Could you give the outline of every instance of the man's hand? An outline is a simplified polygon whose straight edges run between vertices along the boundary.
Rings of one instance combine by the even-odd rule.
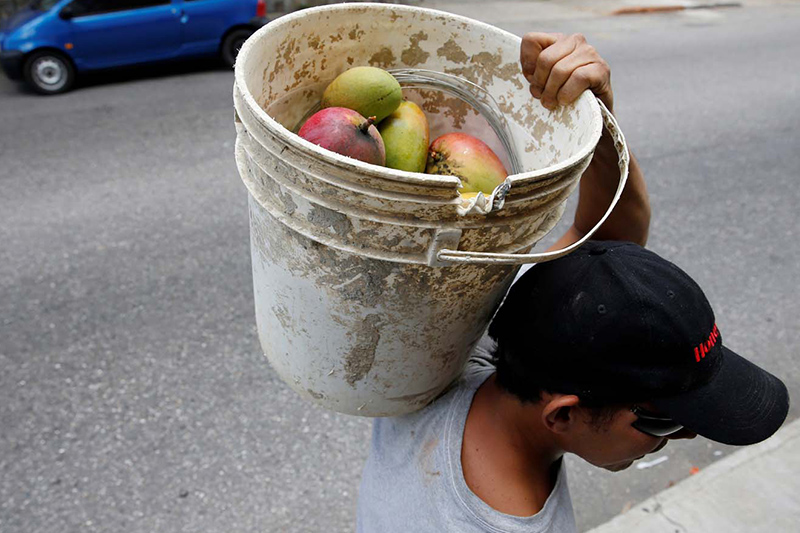
[[[530,93],[549,109],[573,102],[588,88],[613,112],[613,95],[610,79],[610,67],[581,34],[570,35],[541,33],[527,33],[522,40],[520,57],[523,73],[530,84]]]
[[[581,34],[566,36],[561,34],[529,33],[523,37],[520,54],[523,73],[530,84],[530,93],[549,109],[573,102],[586,90],[591,90],[613,112],[613,95],[610,78],[610,67]],[[615,193],[619,179],[618,155],[612,138],[605,131],[597,145],[592,159],[580,182],[580,194],[574,222],[567,232],[552,246],[551,250],[566,247],[583,237],[603,216]],[[635,158],[631,152],[627,185],[614,211],[592,237],[601,240],[628,240],[642,245],[646,243],[650,221],[650,207],[643,175]]]

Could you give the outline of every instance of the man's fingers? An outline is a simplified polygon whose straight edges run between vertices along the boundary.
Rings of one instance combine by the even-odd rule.
[[[559,34],[537,33],[528,33],[523,38],[520,55],[523,73],[530,84],[530,91],[533,97],[540,99],[545,107],[552,109],[559,104],[567,104],[577,99],[584,90],[591,89],[611,110],[613,103],[613,99],[610,82],[610,69],[593,47],[589,45],[581,34],[566,36]]]
[[[558,62],[573,52],[580,43],[581,36],[572,36],[567,38],[559,40],[542,51],[538,56],[535,69],[531,77],[528,78],[532,86],[539,90],[544,91],[552,69]]]
[[[591,63],[591,59],[581,54],[569,54],[556,63],[551,69],[544,88],[541,92],[540,100],[545,107],[550,108],[554,107],[559,103],[569,103],[564,102],[560,99],[562,87],[574,76],[580,68]],[[585,85],[578,94],[584,89],[589,88],[591,80],[585,78],[585,73],[577,73],[578,78],[573,81],[572,85],[576,86]],[[572,86],[568,94],[572,94]]]
[[[520,52],[520,61],[524,74],[527,76],[534,72],[539,54],[546,48],[550,46],[563,36],[562,34],[556,34],[532,32],[524,35],[522,41]]]
[[[562,105],[570,103],[574,101],[587,89],[591,89],[597,97],[603,101],[609,109],[613,109],[613,98],[610,83],[610,78],[608,67],[603,63],[593,62],[580,67],[574,70],[566,81],[559,89],[556,96],[557,102]]]

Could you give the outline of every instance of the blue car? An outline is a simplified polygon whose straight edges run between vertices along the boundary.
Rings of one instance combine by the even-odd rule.
[[[23,79],[36,91],[43,94],[65,93],[72,86],[78,73],[105,68],[195,56],[217,54],[227,65],[232,66],[239,48],[254,31],[266,23],[266,2],[262,0],[33,0],[29,5],[16,13],[0,25],[0,64],[10,79]]]

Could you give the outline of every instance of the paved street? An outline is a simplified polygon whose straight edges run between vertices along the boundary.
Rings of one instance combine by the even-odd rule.
[[[352,532],[360,470],[368,449],[370,421],[326,412],[302,401],[280,382],[260,353],[254,324],[246,195],[233,162],[232,73],[207,62],[90,76],[80,88],[63,96],[42,98],[0,77],[0,533],[102,532]],[[615,17],[501,17],[502,9],[484,8],[492,22],[519,35],[528,30],[584,32],[612,66],[618,120],[646,174],[654,207],[650,247],[683,267],[703,286],[714,308],[727,345],[783,378],[795,399],[800,398],[800,302],[797,277],[800,261],[798,107],[800,39],[796,32],[800,5]],[[580,529],[592,528],[733,451],[700,438],[667,446],[659,455],[669,459],[652,467],[612,475],[571,459],[569,479]],[[796,400],[789,419],[800,416]]]

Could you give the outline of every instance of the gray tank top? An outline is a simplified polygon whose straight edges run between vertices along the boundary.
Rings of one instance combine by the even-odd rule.
[[[576,533],[572,504],[568,490],[565,467],[562,460],[555,486],[541,511],[530,517],[517,517],[496,511],[474,494],[465,483],[460,459],[465,422],[476,390],[495,371],[490,362],[491,339],[485,336],[473,352],[463,375],[450,390],[424,409],[405,416],[374,420],[370,454],[363,471],[357,511],[357,533],[440,533],[447,532],[470,533],[476,532],[517,533]]]

